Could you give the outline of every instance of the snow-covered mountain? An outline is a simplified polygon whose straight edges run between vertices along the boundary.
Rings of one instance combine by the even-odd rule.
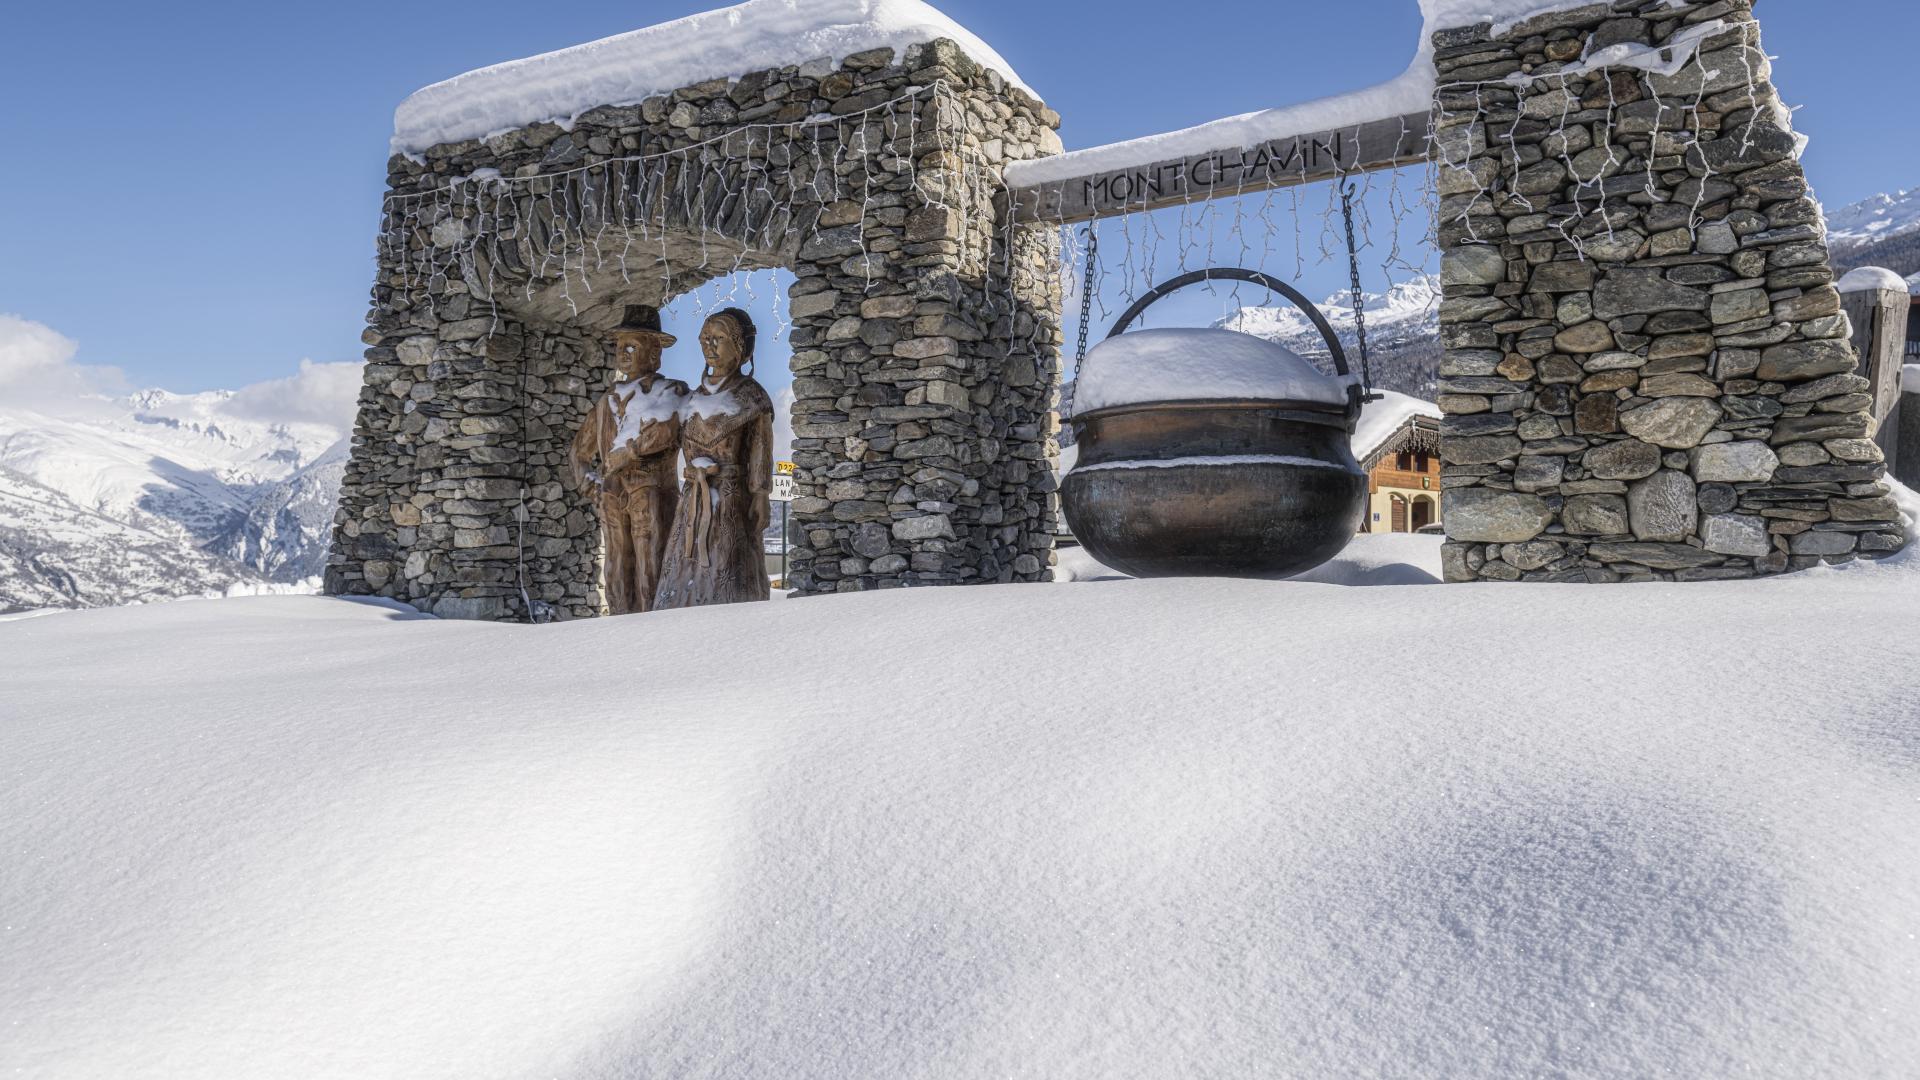
[[[342,438],[315,460],[284,480],[264,487],[251,501],[243,524],[212,549],[274,581],[297,581],[319,576],[323,571],[339,490],[350,454],[350,441]]]
[[[1881,241],[1920,231],[1920,188],[1909,190],[1878,194],[1827,215],[1830,241],[1837,244],[1864,241]]]
[[[1826,214],[1834,266],[1841,273],[1863,266],[1884,266],[1904,276],[1920,275],[1920,188],[1872,196],[1859,202]]]
[[[154,390],[117,398],[88,397],[52,408],[0,404],[0,611],[39,607],[90,607],[218,592],[266,590],[314,577],[320,570],[347,446],[345,429],[315,422],[262,422],[229,413],[230,391],[183,395]]]
[[[0,613],[22,609],[101,606],[224,591],[246,579],[229,561],[198,549],[166,531],[149,528],[84,507],[62,493],[8,469],[0,468]]]
[[[1426,275],[1392,285],[1386,294],[1364,294],[1364,308],[1374,386],[1431,401],[1437,392],[1437,366],[1442,351],[1438,335],[1439,275]],[[1245,308],[1215,324],[1280,343],[1332,370],[1324,338],[1302,312],[1290,305]],[[1326,298],[1319,306],[1341,340],[1350,364],[1357,370],[1360,362],[1350,294],[1340,293]]]

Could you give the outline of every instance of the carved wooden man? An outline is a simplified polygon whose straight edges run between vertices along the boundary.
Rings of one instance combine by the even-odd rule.
[[[661,353],[677,339],[663,332],[657,308],[629,305],[622,324],[613,332],[613,351],[619,380],[591,411],[572,443],[572,465],[579,484],[596,495],[603,529],[607,604],[614,615],[651,611],[678,497],[677,463],[681,429],[680,410],[690,390],[684,382],[660,377]]]

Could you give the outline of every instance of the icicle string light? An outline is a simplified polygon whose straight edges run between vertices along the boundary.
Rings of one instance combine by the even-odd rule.
[[[1659,71],[1639,63],[1607,64],[1489,80],[1448,82],[1438,87],[1424,137],[1428,150],[1417,197],[1409,197],[1398,169],[1389,171],[1382,200],[1374,200],[1376,180],[1371,170],[1343,171],[1328,181],[1325,206],[1303,207],[1304,167],[1287,195],[1290,211],[1276,214],[1276,192],[1270,188],[1251,200],[1241,186],[1150,212],[1144,191],[1139,211],[1120,213],[1093,224],[1109,254],[1095,272],[1094,296],[1082,296],[1086,252],[1075,228],[1056,220],[1062,251],[1061,280],[1073,305],[1092,303],[1104,314],[1110,293],[1127,305],[1158,283],[1155,277],[1193,269],[1196,255],[1212,266],[1222,255],[1218,230],[1226,228],[1238,264],[1264,269],[1285,258],[1281,218],[1293,221],[1293,278],[1303,277],[1309,266],[1344,257],[1344,237],[1337,234],[1339,186],[1356,175],[1362,182],[1355,226],[1359,249],[1386,282],[1429,274],[1437,246],[1442,205],[1437,183],[1441,170],[1455,170],[1450,178],[1472,177],[1472,162],[1502,148],[1504,192],[1480,182],[1448,204],[1448,224],[1461,226],[1471,243],[1486,243],[1474,218],[1495,213],[1498,198],[1547,217],[1547,227],[1585,260],[1599,237],[1617,246],[1619,182],[1609,183],[1635,164],[1611,137],[1592,144],[1605,150],[1605,161],[1578,160],[1586,149],[1567,133],[1592,123],[1610,136],[1620,127],[1623,106],[1613,74],[1620,69],[1671,76],[1686,73],[1699,88],[1678,100],[1662,95],[1657,80],[1647,79],[1656,119],[1649,140],[1675,132],[1692,177],[1686,227],[1697,238],[1715,170],[1697,147],[1711,76],[1700,47],[1712,36],[1737,25],[1714,21],[1690,30],[1688,38],[1657,51]],[[1571,183],[1570,205],[1521,194],[1520,128],[1530,118],[1519,102],[1529,91],[1544,88],[1563,97],[1546,142]],[[1769,105],[1760,101],[1749,29],[1740,39],[1750,109],[1739,134],[1745,151]],[[1656,153],[1642,155],[1646,177],[1633,186],[1651,198],[1660,198]],[[1421,257],[1411,259],[1401,236],[1404,224],[1424,217]],[[1604,87],[1605,104],[1585,109],[1574,95],[1576,80],[1586,84],[1588,101]],[[1172,221],[1176,235],[1169,240],[1162,221]],[[1227,300],[1240,301],[1237,285]]]
[[[683,147],[602,160],[567,169],[509,178],[489,168],[426,190],[388,194],[383,209],[381,252],[397,291],[426,294],[433,305],[456,275],[484,293],[498,327],[500,287],[517,279],[523,299],[531,301],[537,289],[552,289],[575,315],[594,290],[594,277],[616,270],[622,283],[632,283],[636,251],[654,252],[663,300],[689,291],[704,313],[703,284],[728,277],[725,293],[715,288],[715,306],[738,297],[741,277],[768,270],[807,222],[797,220],[803,208],[852,201],[862,208],[857,235],[868,289],[874,283],[865,221],[879,195],[869,169],[845,167],[858,156],[885,155],[884,166],[904,173],[922,201],[974,220],[991,216],[994,183],[978,150],[968,148],[963,133],[922,119],[927,109],[963,115],[953,90],[937,82],[848,115],[745,125]],[[675,259],[674,241],[697,245],[698,257]],[[937,153],[944,168],[923,171],[920,160]]]
[[[1289,257],[1284,237],[1288,222],[1293,233],[1291,278],[1300,279],[1309,268],[1348,259],[1337,189],[1350,178],[1361,184],[1355,224],[1359,250],[1385,282],[1430,274],[1438,206],[1433,182],[1436,168],[1431,153],[1422,169],[1426,179],[1409,195],[1396,168],[1385,183],[1366,170],[1345,171],[1326,181],[1327,201],[1311,208],[1302,207],[1302,191],[1310,182],[1304,160],[1283,204],[1273,186],[1249,193],[1243,177],[1229,190],[1186,198],[1165,208],[1149,210],[1143,193],[1140,209],[1081,224],[1029,219],[1007,222],[1009,245],[1014,228],[1040,226],[1057,230],[1061,253],[1059,278],[1068,312],[1090,304],[1102,323],[1111,317],[1110,299],[1125,307],[1157,285],[1161,278],[1226,263],[1264,270]],[[1091,296],[1085,294],[1087,248],[1080,230],[1097,230],[1102,250]],[[1239,282],[1206,283],[1193,288],[1237,307],[1248,299]],[[1404,226],[1419,221],[1421,259],[1414,261],[1400,235]],[[1429,146],[1435,140],[1431,120],[1426,135]],[[1317,219],[1310,233],[1304,223],[1309,215]]]

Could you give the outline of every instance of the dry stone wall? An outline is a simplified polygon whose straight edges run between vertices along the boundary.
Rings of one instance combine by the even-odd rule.
[[[1749,0],[1616,0],[1543,15],[1495,33],[1489,24],[1438,32],[1436,112],[1443,260],[1441,393],[1448,580],[1607,581],[1743,578],[1888,553],[1904,543],[1865,393],[1829,261],[1822,221],[1797,158],[1799,147],[1772,83]]]
[[[1008,162],[1058,152],[1058,116],[942,40],[895,55],[890,49],[704,83],[641,103],[430,149],[418,160],[394,157],[368,331],[366,376],[326,579],[329,594],[389,596],[450,617],[541,620],[600,614],[597,510],[567,477],[566,446],[612,375],[604,337],[627,303],[655,304],[735,269],[790,268],[798,534],[790,583],[804,594],[921,585],[1047,580],[1051,573],[1059,330],[1058,238],[1048,229],[1007,228],[993,211]]]

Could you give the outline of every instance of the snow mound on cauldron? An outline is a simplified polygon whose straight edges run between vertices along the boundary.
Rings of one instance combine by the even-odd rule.
[[[1100,409],[1157,402],[1226,400],[1285,400],[1344,406],[1348,400],[1344,383],[1317,370],[1309,361],[1282,345],[1233,331],[1213,328],[1168,328],[1134,331],[1106,340],[1094,348],[1082,363],[1075,396],[1075,412],[1082,415]]]

